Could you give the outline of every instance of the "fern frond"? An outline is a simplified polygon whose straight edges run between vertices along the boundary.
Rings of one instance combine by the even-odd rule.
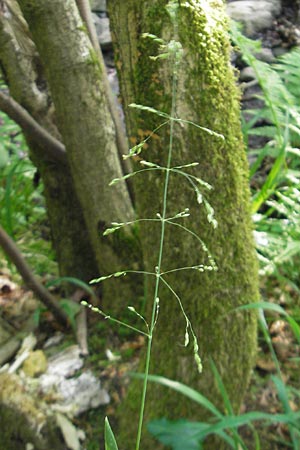
[[[296,97],[300,98],[299,82],[300,52],[300,48],[298,47],[293,49],[289,52],[283,55],[278,58],[277,63],[273,64],[273,68],[279,73],[281,78],[283,79],[286,84],[289,91]]]

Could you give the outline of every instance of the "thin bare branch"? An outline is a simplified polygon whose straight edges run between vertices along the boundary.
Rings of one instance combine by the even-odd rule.
[[[87,335],[88,337],[87,326],[87,319],[86,308],[80,305],[81,308],[79,312],[76,316],[76,339],[81,351],[82,356],[87,356],[89,353]],[[86,292],[82,289],[77,289],[72,296],[73,301],[79,304],[85,297]]]
[[[38,144],[43,147],[48,156],[52,159],[65,163],[66,161],[66,151],[64,145],[38,124],[28,112],[12,98],[0,91],[0,109],[4,112],[20,126],[24,131],[29,133]]]
[[[16,245],[14,241],[10,237],[0,225],[0,245],[3,249],[6,254],[11,260],[18,270],[23,279],[25,283],[40,299],[44,304],[53,314],[58,321],[64,325],[68,325],[69,322],[67,314],[61,309],[56,300],[43,285],[39,282],[30,269]]]

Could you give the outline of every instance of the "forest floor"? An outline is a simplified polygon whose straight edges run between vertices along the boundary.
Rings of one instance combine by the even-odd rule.
[[[107,414],[114,425],[115,413],[119,405],[124,399],[128,382],[127,372],[136,370],[141,348],[144,346],[144,339],[132,334],[122,327],[113,327],[97,314],[89,312],[88,316],[89,344],[90,353],[85,360],[83,371],[90,369],[101,381],[102,387],[108,391],[111,400],[109,404],[96,409],[92,409],[74,419],[74,424],[86,433],[86,450],[98,450],[104,448],[103,440],[103,426],[104,418]],[[241,409],[241,413],[253,411],[267,412],[273,414],[282,412],[282,405],[271,376],[276,374],[276,368],[269,348],[260,331],[258,353],[249,388]],[[300,391],[299,363],[300,359],[300,349],[288,324],[274,312],[265,314],[273,346],[280,364],[284,383]],[[31,292],[23,288],[18,282],[18,276],[13,276],[6,269],[0,276],[0,307],[2,311],[2,317],[17,330],[21,330],[24,325],[28,326],[28,318],[39,305]],[[288,285],[280,287],[276,281],[262,280],[261,287],[263,299],[281,306],[299,323],[300,319],[300,298]],[[63,334],[63,340],[55,350],[57,352],[75,343],[72,332],[67,333],[58,325],[49,312],[43,311],[40,316],[38,327],[34,330],[37,338],[37,348],[43,349],[44,343],[52,336],[59,333]],[[289,448],[289,433],[287,427],[281,424],[268,427],[261,422],[256,422],[255,427],[261,443],[261,450],[281,450]],[[246,428],[241,432],[250,450],[255,448],[253,430]],[[299,395],[291,395],[289,408],[294,411],[299,409]]]

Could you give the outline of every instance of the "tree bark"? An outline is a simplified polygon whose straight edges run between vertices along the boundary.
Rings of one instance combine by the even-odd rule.
[[[82,19],[87,28],[90,39],[99,61],[99,63],[102,73],[102,81],[107,99],[109,109],[115,128],[117,146],[119,158],[122,170],[125,175],[131,172],[131,167],[129,162],[127,159],[123,159],[123,155],[127,154],[128,150],[128,146],[127,139],[119,112],[116,105],[117,101],[111,89],[106,71],[104,60],[92,16],[89,1],[87,0],[75,0]],[[126,182],[132,200],[133,198],[133,193],[132,193],[130,180],[129,178]]]
[[[40,398],[33,398],[32,392],[30,396],[26,391],[20,377],[14,374],[0,373],[0,411],[1,423],[0,448],[4,450],[22,450],[29,447],[30,442],[36,450],[46,450],[51,449],[62,450],[66,448],[66,444],[62,440],[54,415],[49,412],[49,406]]]
[[[42,145],[47,156],[55,162],[67,163],[66,152],[63,144],[56,139],[36,122],[24,108],[22,108],[20,104],[7,95],[0,91],[0,109],[19,125],[26,133],[30,134],[36,145]]]
[[[79,204],[70,209],[76,214],[76,209],[83,215],[84,225],[77,236],[71,235],[79,247],[84,243],[82,255],[73,254],[62,262],[73,265],[75,256],[77,271],[86,270],[85,249],[93,249],[96,259],[98,270],[89,279],[101,274],[113,272],[125,267],[141,257],[136,237],[128,228],[120,238],[103,238],[102,234],[112,220],[127,221],[133,218],[134,213],[125,183],[119,183],[115,189],[108,187],[111,179],[123,176],[118,158],[115,134],[102,84],[101,68],[74,2],[32,2],[20,1],[19,3],[29,26],[43,65],[55,108],[56,122],[66,150],[70,172],[62,169],[62,178],[53,178],[56,190],[58,181],[65,185],[65,175],[75,191],[68,199],[70,204],[78,198]],[[108,299],[107,304],[112,301],[122,304],[127,297],[132,298],[136,287],[134,281],[129,280],[124,289],[119,290],[119,280],[115,280],[104,285],[104,296]],[[52,207],[53,219],[59,230],[59,220],[67,224],[72,229],[73,225],[72,220],[65,219],[57,214],[61,199],[57,199],[56,209]],[[131,248],[131,254],[124,259],[124,249]],[[53,239],[59,242],[59,234]],[[47,162],[46,168],[52,167]],[[67,204],[66,211],[70,214]]]
[[[189,172],[214,186],[212,191],[203,192],[214,210],[218,226],[215,230],[208,222],[205,208],[197,203],[192,187],[184,182],[179,175],[172,175],[168,192],[168,217],[190,207],[190,218],[179,222],[196,232],[211,251],[218,267],[218,271],[178,271],[166,278],[181,299],[198,337],[204,372],[200,374],[192,360],[192,353],[182,345],[184,341],[185,322],[174,296],[165,287],[159,292],[160,312],[154,338],[150,371],[187,384],[199,390],[219,407],[224,407],[209,365],[210,358],[215,362],[226,387],[234,409],[238,411],[249,380],[256,350],[256,315],[251,312],[233,312],[236,307],[258,300],[258,272],[252,232],[249,203],[248,170],[240,123],[239,97],[230,63],[227,24],[222,1],[212,0],[197,2],[190,0],[181,3],[178,14],[178,36],[183,48],[183,55],[178,76],[176,116],[193,122],[224,135],[224,142],[190,125],[176,124],[173,167],[198,161],[199,166],[190,168]],[[175,39],[169,16],[165,8],[167,0],[109,0],[109,8],[122,96],[130,139],[133,145],[145,138],[165,120],[146,111],[128,109],[127,104],[134,103],[145,105],[170,114],[172,95],[171,81],[174,69],[168,61],[149,59],[158,53],[158,45],[152,39],[142,39],[142,33],[150,33],[166,40]],[[162,265],[164,271],[199,264],[211,265],[207,254],[194,238],[177,227],[167,226]],[[207,413],[187,400],[157,385],[150,385],[146,411],[146,420],[155,417],[165,417],[207,420]],[[150,171],[134,177],[134,185],[139,217],[155,218],[162,211],[163,171]],[[142,383],[133,381],[129,390],[128,400],[120,414],[122,449],[132,448],[139,399],[136,393]],[[140,229],[146,271],[155,272],[160,238],[160,227],[147,224]],[[165,167],[169,139],[168,128],[164,127],[149,140],[141,157]],[[141,445],[144,450],[153,448],[154,444],[146,438]],[[148,313],[149,318],[153,292],[149,288]]]
[[[53,243],[56,253],[61,276],[72,276],[88,281],[96,275],[98,271],[93,251],[89,241],[81,208],[73,186],[73,182],[68,165],[47,154],[45,147],[49,148],[48,144],[32,135],[32,131],[24,129],[25,135],[30,148],[30,157],[38,169],[44,184],[44,192],[51,229]],[[11,96],[27,111],[37,123],[48,131],[55,139],[61,139],[55,124],[55,115],[43,69],[26,23],[15,0],[6,0],[0,13],[0,64],[9,86]]]

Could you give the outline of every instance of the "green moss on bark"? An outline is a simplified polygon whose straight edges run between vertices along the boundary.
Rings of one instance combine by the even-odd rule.
[[[0,450],[24,450],[27,444],[31,443],[36,450],[44,450],[53,449],[62,450],[66,447],[61,439],[60,433],[55,423],[54,417],[47,416],[44,404],[39,405],[32,397],[25,393],[19,378],[16,375],[3,373],[0,377],[1,384],[0,391],[0,412],[1,422],[0,445]]]
[[[35,450],[50,450],[48,449],[64,450],[65,446],[60,437],[60,433],[57,428],[53,425],[45,430],[40,435],[34,430],[30,426],[24,416],[20,414],[12,408],[0,405],[1,428],[0,441],[0,450],[22,450],[26,449],[26,445],[30,443],[33,445]]]
[[[213,190],[204,194],[215,210],[218,226],[215,230],[208,223],[205,208],[197,205],[192,187],[186,185],[179,176],[172,176],[169,189],[168,216],[190,207],[191,220],[181,222],[198,234],[211,251],[219,268],[218,272],[205,272],[201,274],[185,271],[170,275],[168,280],[183,302],[186,311],[192,322],[198,338],[204,369],[200,376],[193,361],[192,350],[183,348],[185,323],[175,298],[163,287],[160,292],[160,313],[153,345],[151,372],[181,381],[199,390],[220,408],[224,406],[210,368],[209,359],[214,360],[226,386],[235,411],[239,409],[252,369],[256,347],[256,314],[249,312],[234,312],[235,307],[258,300],[258,280],[249,204],[248,169],[240,127],[239,95],[230,63],[226,19],[221,1],[182,1],[179,18],[179,37],[184,51],[179,73],[177,112],[178,117],[193,121],[224,135],[224,142],[190,126],[176,126],[173,166],[198,161],[199,165],[189,171],[213,185]],[[166,1],[132,1],[123,6],[121,0],[118,3],[118,12],[139,11],[139,17],[132,36],[136,36],[137,42],[129,41],[121,28],[116,25],[119,44],[137,47],[138,69],[130,66],[130,62],[122,60],[120,65],[131,69],[131,74],[120,72],[121,86],[125,104],[141,103],[169,113],[171,104],[171,81],[173,68],[166,62],[157,63],[148,59],[153,53],[153,44],[140,39],[140,34],[146,32],[169,38],[171,34],[170,24],[163,11]],[[157,385],[150,385],[147,400],[146,419],[163,416],[172,418],[207,419],[207,412],[180,396]],[[208,262],[207,257],[192,237],[167,226],[162,270]],[[137,205],[140,217],[154,217],[161,209],[163,175],[149,171],[145,176],[134,179],[137,196]],[[132,448],[139,400],[137,393],[141,386],[141,382],[132,382],[127,402],[121,412],[121,443],[126,450]],[[160,232],[159,227],[147,225],[140,228],[146,270],[153,271],[156,263]],[[139,130],[153,129],[161,123],[161,119],[143,112],[129,113],[127,119],[130,134],[138,138]],[[152,140],[142,156],[146,159],[164,164],[168,145],[168,130],[161,130],[160,139]],[[145,438],[142,449],[153,449],[153,443]],[[130,76],[135,81],[134,89],[126,89]],[[111,10],[112,24],[118,24],[118,16]],[[149,305],[153,292],[150,281]],[[129,53],[119,53],[125,60]]]

